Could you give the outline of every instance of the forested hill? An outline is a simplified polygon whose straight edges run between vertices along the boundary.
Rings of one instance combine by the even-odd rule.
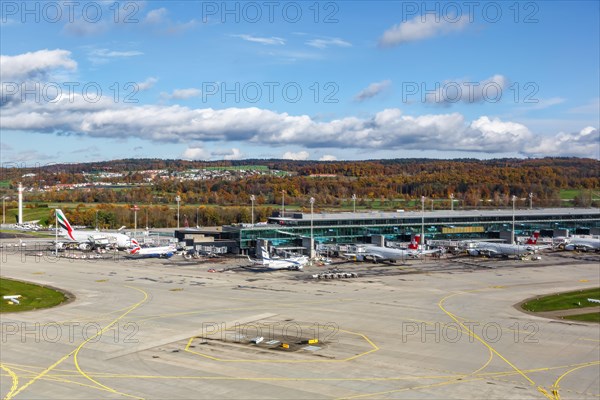
[[[4,179],[18,178],[19,173],[41,170],[52,172],[63,172],[126,171],[158,170],[183,171],[190,169],[218,167],[255,166],[267,166],[272,169],[294,172],[300,175],[321,174],[336,174],[356,177],[404,174],[433,173],[450,169],[455,172],[468,175],[475,169],[490,171],[508,171],[518,169],[530,171],[539,168],[559,174],[563,172],[569,174],[576,172],[578,177],[598,177],[600,170],[600,160],[580,158],[504,159],[479,160],[475,159],[457,159],[447,160],[414,158],[416,159],[394,159],[351,161],[277,160],[279,159],[251,159],[227,161],[203,161],[148,159],[125,159],[99,162],[35,165],[28,165],[24,163],[3,163]]]
[[[176,222],[176,198],[180,200],[182,220],[201,225],[217,225],[250,221],[250,196],[255,195],[255,216],[257,221],[263,221],[284,202],[289,209],[308,210],[310,196],[315,198],[316,210],[378,209],[382,210],[417,209],[421,207],[420,196],[427,196],[427,208],[449,209],[451,193],[457,208],[493,208],[510,207],[512,195],[517,196],[516,207],[528,207],[531,192],[534,207],[565,206],[600,206],[600,160],[573,158],[546,158],[542,159],[448,160],[411,159],[321,162],[317,161],[253,160],[202,162],[178,160],[132,159],[92,163],[49,165],[32,168],[16,165],[3,165],[0,191],[12,216],[16,211],[16,187],[20,181],[25,188],[26,207],[34,209],[36,217],[46,224],[53,220],[50,204],[62,203],[74,224],[112,228],[131,224],[131,204],[139,205],[146,225],[154,227],[174,226]],[[351,200],[355,193],[356,203]]]
[[[12,190],[19,181],[32,190],[45,188],[44,193],[34,197],[37,201],[106,202],[171,203],[174,196],[179,194],[183,202],[197,204],[246,205],[248,195],[254,194],[261,204],[277,204],[283,190],[287,201],[301,203],[306,196],[315,196],[320,204],[336,205],[355,194],[362,199],[414,199],[423,195],[431,198],[446,199],[451,192],[466,205],[476,205],[479,200],[493,200],[494,205],[506,204],[512,194],[523,198],[533,192],[538,205],[552,205],[560,199],[560,192],[569,189],[600,190],[600,160],[569,158],[544,158],[540,159],[499,159],[487,160],[465,159],[445,160],[423,159],[401,159],[354,161],[337,161],[247,160],[206,162],[181,160],[129,159],[104,162],[73,164],[59,164],[28,168],[6,165],[2,170],[3,189]],[[58,193],[51,189],[63,185],[86,184],[90,185],[79,193],[75,190]],[[122,190],[113,190],[91,185],[99,181],[131,186]]]

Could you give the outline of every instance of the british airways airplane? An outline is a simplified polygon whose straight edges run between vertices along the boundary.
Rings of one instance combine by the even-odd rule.
[[[134,247],[130,250],[128,258],[169,258],[173,256],[176,251],[176,246],[172,245],[159,247],[154,247],[142,248],[136,240],[132,238],[131,242]]]

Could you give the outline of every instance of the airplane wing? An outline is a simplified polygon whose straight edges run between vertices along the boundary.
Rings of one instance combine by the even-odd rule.
[[[482,248],[481,253],[484,254],[491,256],[495,255],[499,255],[502,253],[498,251],[493,249],[483,249]]]
[[[440,253],[441,251],[441,249],[434,249],[430,250],[426,250],[420,251],[418,253],[421,255],[425,255],[429,254]]]
[[[588,251],[596,249],[591,245],[587,244],[576,244],[576,248],[581,249],[585,251]]]
[[[467,251],[470,253],[469,254],[477,256],[477,255],[490,256],[500,255],[502,253],[501,252],[494,248],[488,247],[477,247]]]
[[[359,253],[364,257],[371,257],[375,260],[381,260],[385,259],[385,257],[378,253],[370,252]]]

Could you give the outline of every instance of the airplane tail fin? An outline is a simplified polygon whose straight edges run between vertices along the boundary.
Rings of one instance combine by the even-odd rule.
[[[526,244],[533,245],[537,244],[537,241],[539,236],[539,232],[537,231],[535,232],[534,232],[532,236],[528,239]]]
[[[261,249],[261,253],[263,264],[264,265],[268,264],[269,262],[269,255],[267,250],[266,247],[262,246]]]
[[[141,250],[141,246],[139,244],[135,239],[131,239],[131,243],[132,247],[130,251],[128,252],[131,254],[135,254]]]
[[[411,242],[408,247],[409,249],[414,250],[418,250],[420,241],[420,235],[415,235],[411,241]]]
[[[56,209],[55,211],[58,224],[64,232],[65,230],[67,234],[71,239],[71,240],[75,241],[75,239],[73,235],[73,229],[65,215],[62,211],[61,209]]]

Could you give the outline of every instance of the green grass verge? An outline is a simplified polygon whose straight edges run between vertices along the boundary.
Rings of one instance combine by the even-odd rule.
[[[64,302],[67,298],[64,293],[58,291],[34,284],[22,282],[4,278],[0,278],[0,313],[5,312],[26,311],[52,307]],[[7,295],[22,295],[19,299],[20,304],[11,304],[2,297]]]
[[[526,302],[521,306],[526,310],[536,312],[563,310],[579,308],[594,307],[599,305],[596,303],[592,303],[587,300],[589,298],[600,299],[600,288],[592,288],[583,290],[546,296]]]
[[[5,234],[4,238],[29,238],[33,237],[38,238],[55,238],[55,233],[47,231],[30,231],[14,229],[0,229],[0,233]]]
[[[600,312],[596,312],[594,313],[590,313],[582,314],[567,316],[563,317],[563,319],[574,320],[579,321],[600,323]]]
[[[566,189],[560,191],[559,195],[562,200],[571,200],[575,198],[576,196],[580,195],[581,191],[580,189]]]
[[[46,208],[23,208],[23,220],[26,221],[43,220],[49,218],[53,210]],[[6,222],[9,224],[14,224],[16,221],[16,217],[18,214],[18,209],[6,209]]]

